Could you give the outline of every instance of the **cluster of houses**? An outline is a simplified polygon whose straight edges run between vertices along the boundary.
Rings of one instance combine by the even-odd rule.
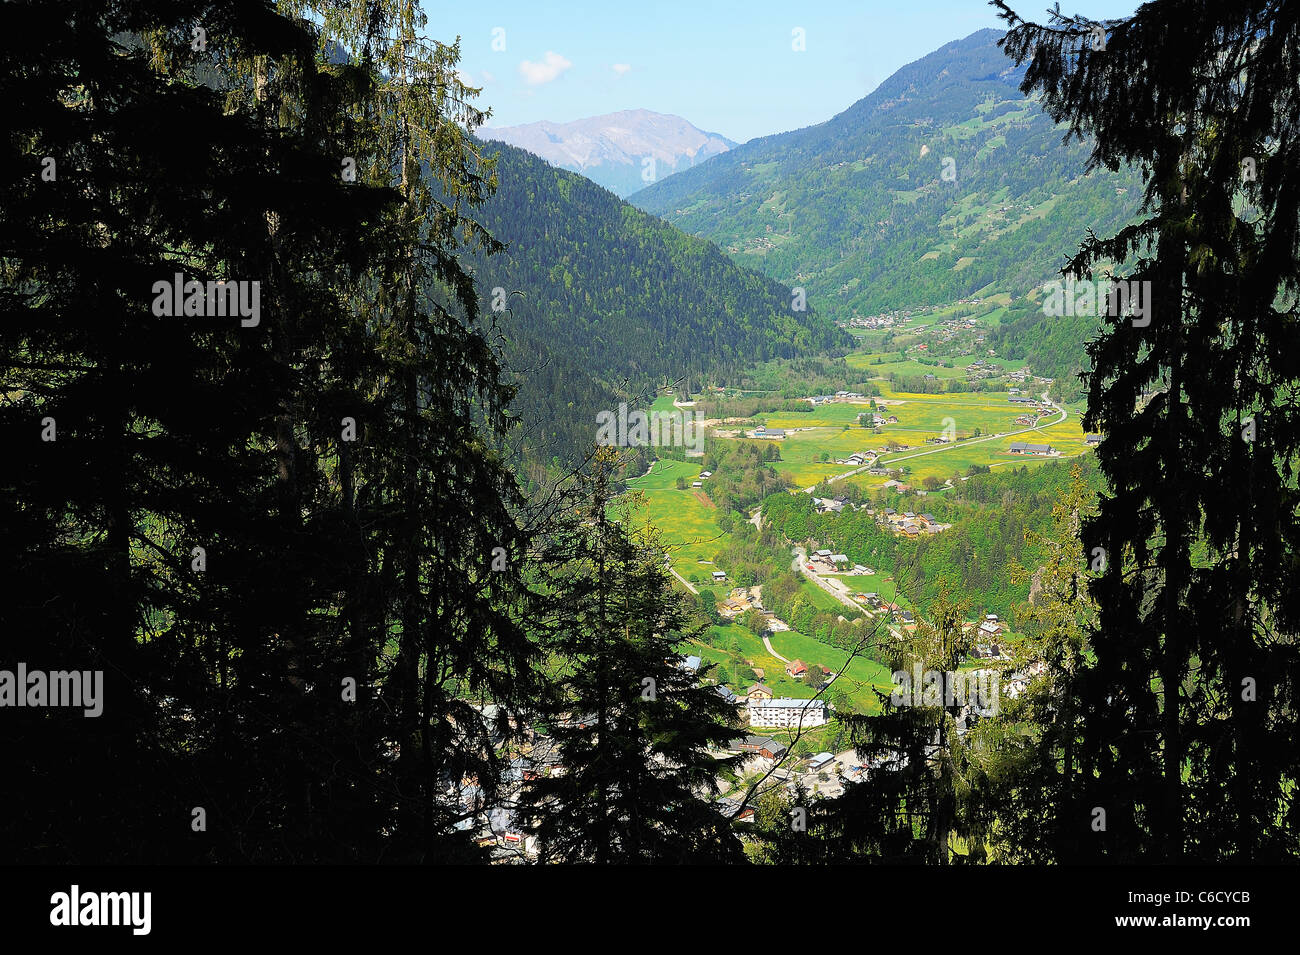
[[[976,640],[981,642],[977,642],[972,651],[973,656],[980,659],[1002,659],[1003,655],[999,642],[1000,636],[1004,631],[1004,627],[997,614],[988,613],[976,628]]]
[[[832,395],[822,395],[812,396],[803,400],[808,400],[814,407],[831,403],[860,402],[867,397],[859,393],[841,390]]]
[[[819,549],[809,556],[807,568],[815,573],[824,574],[870,575],[876,572],[863,565],[854,563],[844,554],[835,553],[828,549]]]
[[[883,427],[889,424],[896,424],[900,421],[896,415],[885,415],[877,411],[863,412],[863,417],[870,417],[870,422],[863,421],[863,427],[874,427],[878,428]]]
[[[923,534],[936,534],[951,528],[952,525],[941,522],[933,514],[908,511],[900,512],[893,508],[883,508],[878,522],[888,526],[898,534],[909,537],[917,537]]]
[[[846,322],[847,327],[853,327],[871,329],[876,329],[893,327],[896,323],[910,317],[910,310],[899,313],[890,313],[863,317],[855,315]]]
[[[813,498],[816,512],[820,514],[829,513],[840,513],[847,507],[851,509],[857,509],[856,505],[852,504],[847,497],[841,495],[833,498]]]
[[[855,600],[866,605],[871,611],[882,611],[888,613],[890,617],[900,622],[905,626],[909,626],[915,623],[915,618],[912,611],[904,609],[901,605],[884,600],[875,592],[859,593],[854,595]]]
[[[730,621],[737,619],[751,609],[759,611],[766,620],[768,629],[773,632],[788,629],[787,625],[775,618],[774,611],[765,609],[761,601],[761,587],[739,587],[733,589],[725,600],[721,601],[717,606],[718,613],[723,618]]]
[[[1003,370],[1001,364],[985,359],[977,359],[967,364],[966,373],[968,380],[977,381],[1000,376]],[[975,344],[983,344],[983,337],[975,339]]]

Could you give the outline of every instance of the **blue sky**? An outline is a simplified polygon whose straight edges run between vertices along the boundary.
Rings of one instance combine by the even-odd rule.
[[[740,141],[822,122],[864,96],[896,70],[947,43],[983,28],[1003,25],[984,0],[805,0],[801,2],[766,0],[616,0],[553,2],[546,0],[503,0],[473,4],[423,0],[430,37],[447,42],[462,37],[461,71],[484,90],[479,105],[493,108],[492,126],[514,125],[546,119],[561,122],[636,107],[681,115],[700,128]],[[1100,19],[1131,15],[1138,0],[1065,0],[1062,9]],[[1042,21],[1050,0],[1021,0],[1011,6],[1027,18]],[[793,50],[794,29],[803,29],[805,50]]]

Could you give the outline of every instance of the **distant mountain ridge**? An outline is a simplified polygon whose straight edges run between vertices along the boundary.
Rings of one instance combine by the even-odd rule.
[[[542,121],[522,125],[479,129],[480,137],[522,148],[559,167],[580,173],[622,197],[736,147],[737,143],[721,135],[701,130],[680,116],[635,109],[562,123]]]

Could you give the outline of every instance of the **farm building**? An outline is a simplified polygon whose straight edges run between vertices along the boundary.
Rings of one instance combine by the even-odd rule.
[[[1008,449],[1010,453],[1014,454],[1035,455],[1050,455],[1054,453],[1052,446],[1047,444],[1034,444],[1022,442],[1013,442]]]

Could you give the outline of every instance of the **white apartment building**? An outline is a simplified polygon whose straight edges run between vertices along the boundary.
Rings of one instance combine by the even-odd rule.
[[[749,720],[751,726],[787,728],[812,727],[824,725],[828,720],[827,708],[823,701],[787,698],[751,700],[748,706]]]

